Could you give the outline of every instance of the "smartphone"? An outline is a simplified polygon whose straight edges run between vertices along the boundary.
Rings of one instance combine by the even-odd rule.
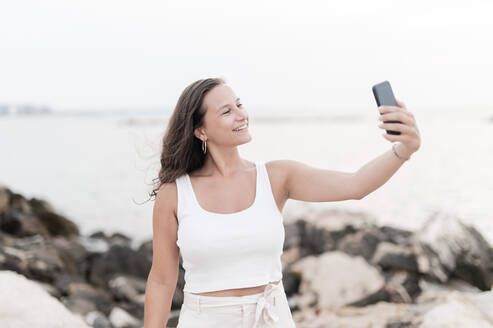
[[[372,87],[372,90],[378,106],[398,106],[393,93],[390,83],[388,81],[384,81],[377,84]],[[400,131],[386,130],[387,134],[400,135],[401,133]],[[403,123],[400,121],[390,120],[388,121],[384,121],[384,123]],[[379,114],[382,115],[382,113]]]

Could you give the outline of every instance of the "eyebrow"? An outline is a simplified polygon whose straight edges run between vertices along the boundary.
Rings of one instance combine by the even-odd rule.
[[[227,104],[223,105],[216,110],[217,111],[221,110],[223,108],[228,106],[230,104]],[[237,98],[236,101],[240,100],[240,98]]]

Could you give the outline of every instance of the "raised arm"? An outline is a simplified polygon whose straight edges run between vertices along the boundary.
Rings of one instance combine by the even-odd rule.
[[[284,187],[289,198],[297,200],[313,202],[325,202],[357,199],[361,199],[381,186],[401,167],[404,162],[403,158],[409,158],[411,154],[418,150],[421,143],[420,134],[413,114],[407,110],[402,102],[398,101],[398,106],[384,106],[378,107],[381,113],[380,120],[383,121],[397,120],[403,123],[383,123],[379,125],[380,128],[389,130],[400,131],[401,135],[391,135],[384,132],[383,137],[390,141],[399,141],[396,145],[395,150],[399,156],[395,155],[394,150],[389,150],[368,162],[356,172],[350,173],[312,167],[294,160],[284,160],[274,161],[283,173]]]
[[[176,185],[174,182],[165,184],[161,187],[156,197],[153,212],[153,259],[152,264],[146,285],[144,312],[144,328],[162,328],[166,326],[171,308],[172,300],[177,283],[179,267],[179,249],[176,243],[177,239],[177,229],[176,210],[177,194]]]
[[[354,173],[343,172],[313,167],[297,161],[291,160],[276,160],[276,164],[283,169],[284,175],[285,187],[288,198],[298,200],[312,202],[324,202],[359,199],[361,195],[361,191],[355,179]]]

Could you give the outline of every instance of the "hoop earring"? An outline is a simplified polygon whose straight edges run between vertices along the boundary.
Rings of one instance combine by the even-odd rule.
[[[202,150],[205,155],[207,148],[206,141],[203,141],[202,144]]]

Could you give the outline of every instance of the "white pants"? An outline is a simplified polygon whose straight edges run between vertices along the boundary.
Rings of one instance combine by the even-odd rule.
[[[177,328],[232,328],[296,328],[295,324],[292,317],[283,285],[281,280],[278,284],[270,283],[266,286],[263,292],[257,294],[240,296],[209,296],[193,294],[188,292],[184,292],[184,301],[181,309]]]

